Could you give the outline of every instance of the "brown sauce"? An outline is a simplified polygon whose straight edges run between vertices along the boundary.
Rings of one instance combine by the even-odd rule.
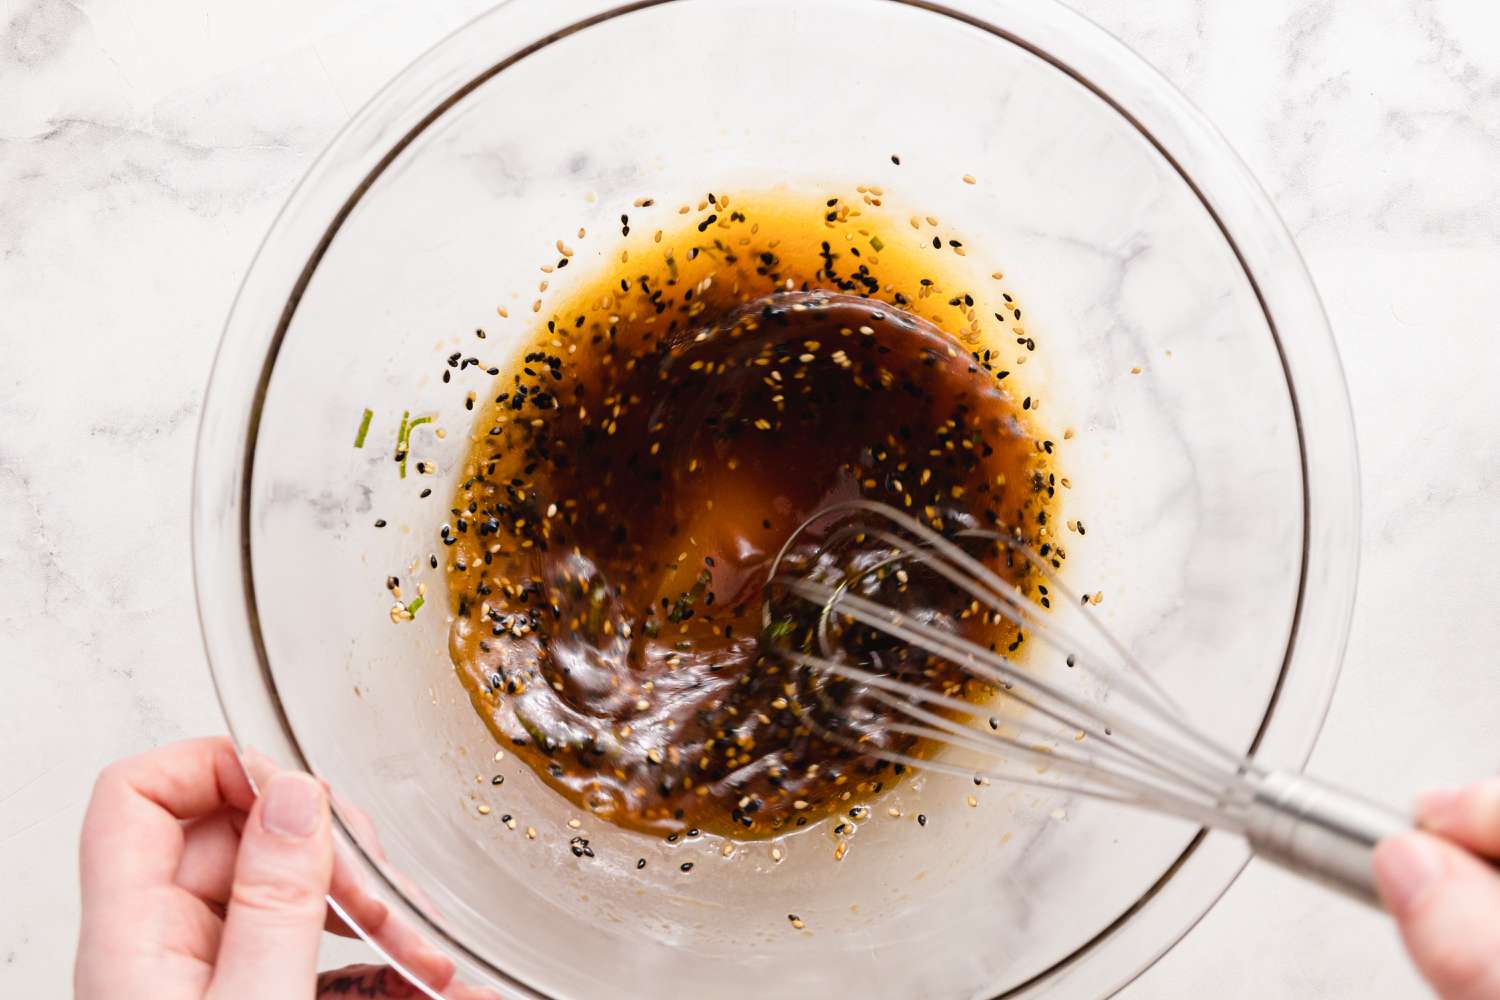
[[[763,590],[769,562],[799,523],[829,502],[858,497],[882,500],[946,530],[1001,527],[1034,540],[1044,535],[1052,483],[1047,456],[989,344],[1005,343],[1009,363],[1030,349],[1017,306],[995,286],[981,295],[966,287],[954,249],[938,230],[899,232],[864,203],[720,197],[685,218],[657,209],[680,226],[665,234],[622,238],[619,260],[554,308],[535,312],[538,332],[481,397],[464,478],[446,525],[452,660],[474,706],[498,740],[568,798],[611,822],[660,833],[695,828],[742,837],[768,836],[859,804],[897,781],[903,769],[871,754],[871,747],[920,756],[924,748],[886,728],[883,712],[854,685],[822,685],[811,699],[806,679],[769,652],[763,622]],[[1020,642],[1008,627],[969,615],[950,593],[921,582],[905,587],[907,604],[986,644]],[[915,681],[973,694],[950,669],[923,662],[906,668]],[[806,631],[805,610],[777,620],[778,634]]]

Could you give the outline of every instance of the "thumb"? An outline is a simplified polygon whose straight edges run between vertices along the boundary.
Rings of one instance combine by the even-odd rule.
[[[1382,901],[1397,921],[1404,942],[1420,972],[1444,1000],[1492,1000],[1500,995],[1500,878],[1487,865],[1454,844],[1425,833],[1416,832],[1386,839],[1377,846],[1373,862]]]
[[[248,818],[241,839],[218,957],[207,995],[238,1000],[253,998],[313,998],[319,945],[326,914],[325,898],[332,878],[333,854],[328,805],[322,786],[308,774],[281,771],[268,779]]]

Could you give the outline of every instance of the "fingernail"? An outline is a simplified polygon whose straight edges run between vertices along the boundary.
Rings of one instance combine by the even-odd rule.
[[[1460,788],[1437,788],[1422,793],[1417,797],[1416,809],[1419,820],[1425,825],[1432,827],[1440,827],[1451,814],[1460,796]]]
[[[1382,842],[1375,853],[1374,865],[1381,896],[1388,910],[1397,913],[1403,912],[1436,882],[1442,878],[1446,869],[1444,859],[1437,845],[1423,834],[1401,836]]]
[[[323,792],[317,782],[308,775],[292,772],[284,772],[272,776],[265,786],[261,823],[267,831],[285,837],[303,839],[311,835],[319,828],[323,806]]]

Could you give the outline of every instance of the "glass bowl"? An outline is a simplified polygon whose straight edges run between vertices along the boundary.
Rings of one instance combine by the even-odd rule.
[[[436,46],[364,106],[309,172],[269,232],[233,307],[211,378],[198,441],[193,513],[195,573],[203,633],[220,699],[238,745],[322,776],[335,794],[338,847],[350,879],[334,897],[358,925],[361,898],[383,901],[392,917],[366,935],[432,995],[463,996],[479,986],[527,997],[648,996],[1100,996],[1119,988],[1173,944],[1224,891],[1248,858],[1243,843],[1172,820],[1024,790],[973,787],[933,775],[902,783],[875,806],[931,821],[869,823],[847,858],[835,864],[826,822],[770,845],[743,843],[727,857],[711,836],[667,842],[588,821],[596,856],[585,864],[567,851],[576,811],[496,747],[467,703],[447,657],[441,572],[429,568],[472,418],[440,374],[453,350],[506,360],[539,318],[528,307],[557,237],[588,230],[552,293],[609,265],[621,212],[645,226],[711,190],[842,194],[877,187],[896,225],[934,215],[969,248],[964,266],[1003,273],[1039,346],[1015,381],[1041,404],[1036,420],[1061,442],[1062,518],[1086,520],[1089,538],[1071,538],[1066,580],[1107,597],[1096,610],[1205,730],[1278,766],[1299,766],[1311,748],[1337,677],[1353,596],[1359,519],[1355,447],[1339,362],[1316,293],[1288,235],[1246,169],[1188,103],[1116,41],[1059,5],[1037,0],[651,0],[630,4],[510,0]],[[416,483],[392,459],[402,413],[436,415],[411,446],[441,471]],[[432,587],[430,606],[410,622],[391,622],[387,575]],[[471,368],[454,379],[482,393],[486,376]],[[351,447],[365,409],[372,413],[362,449]]]

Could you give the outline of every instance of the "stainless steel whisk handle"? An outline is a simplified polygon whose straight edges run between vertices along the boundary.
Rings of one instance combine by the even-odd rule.
[[[1382,805],[1296,773],[1273,771],[1260,782],[1247,814],[1246,838],[1259,856],[1379,908],[1372,863],[1373,850],[1380,839],[1413,829],[1413,819]]]

